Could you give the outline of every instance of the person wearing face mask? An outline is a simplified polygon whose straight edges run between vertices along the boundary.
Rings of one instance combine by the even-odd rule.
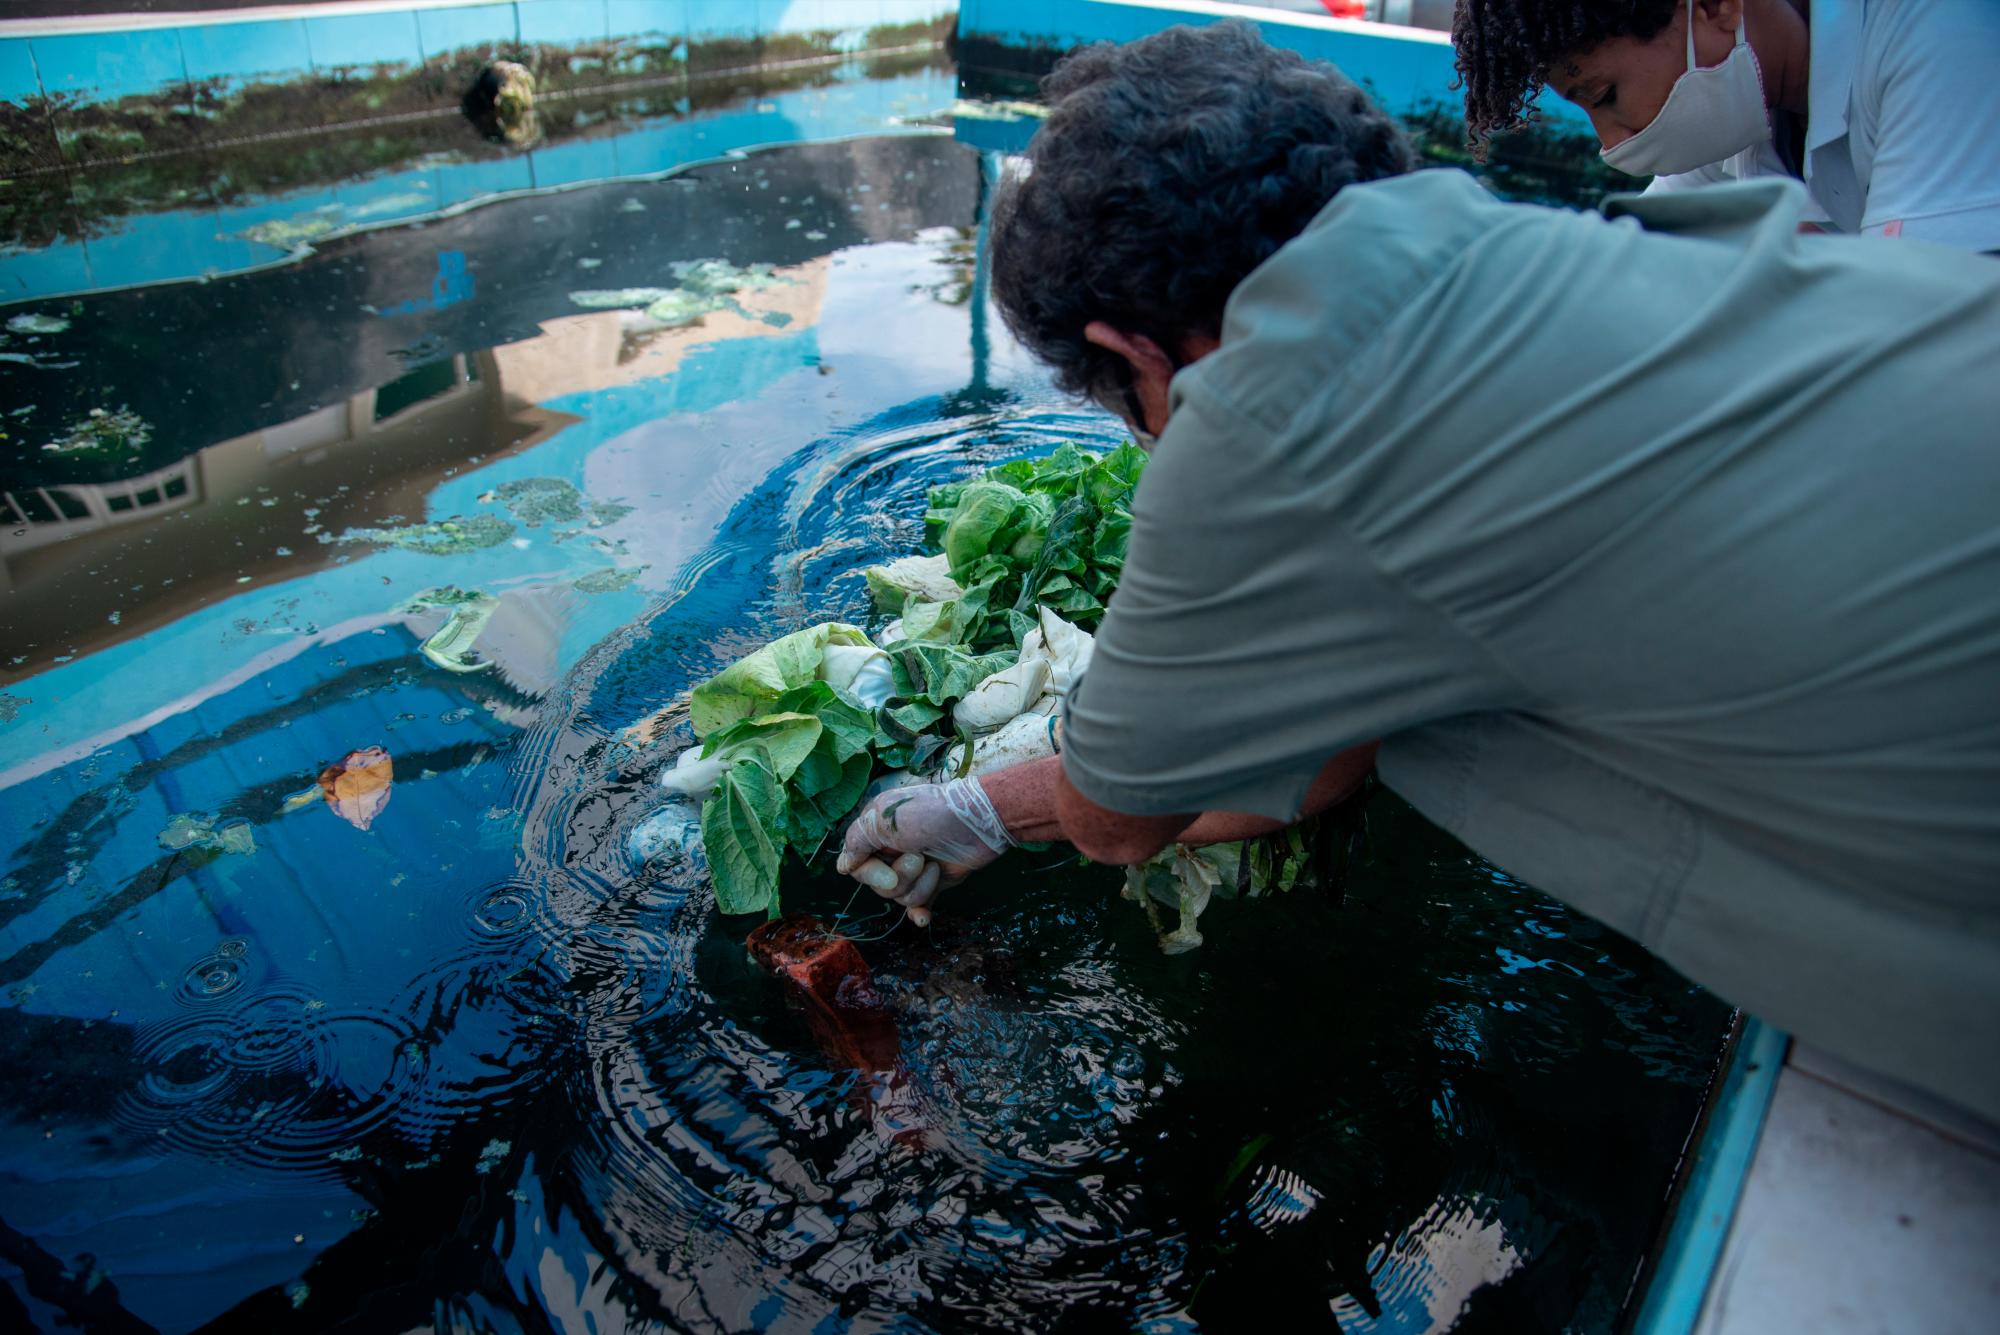
[[[1452,31],[1470,131],[1476,146],[1524,124],[1529,102],[1546,86],[1585,110],[1603,146],[1603,161],[1621,172],[1653,179],[1649,194],[1766,176],[1803,179],[1811,201],[1802,222],[1821,231],[1918,238],[1969,250],[2000,252],[2000,4],[1975,0],[1459,0]]]
[[[1609,202],[1603,215],[1498,201],[1462,171],[1420,170],[1400,129],[1335,69],[1267,46],[1249,24],[1224,23],[1071,54],[1044,85],[1050,114],[996,194],[987,237],[993,298],[1012,332],[1068,392],[1098,400],[1157,441],[1133,502],[1128,556],[1085,670],[1066,695],[1059,754],[1004,771],[883,793],[844,830],[839,868],[892,901],[927,913],[941,891],[976,912],[979,870],[1019,842],[1064,839],[1099,863],[1141,863],[1170,844],[1245,837],[1328,807],[1377,767],[1382,782],[1492,863],[1632,937],[1728,1001],[1837,1054],[2000,1118],[2000,648],[2000,375],[2000,264],[1946,247],[1867,245],[1798,232],[1802,190],[1783,179]]]

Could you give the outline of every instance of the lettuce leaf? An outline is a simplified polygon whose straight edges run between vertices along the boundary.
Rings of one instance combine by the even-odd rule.
[[[758,757],[745,757],[731,768],[702,808],[702,834],[719,910],[730,915],[767,911],[775,917],[778,900],[778,879],[788,805],[780,782]]]
[[[736,762],[747,756],[757,756],[780,781],[789,780],[818,744],[825,729],[820,719],[807,712],[773,712],[741,720],[711,735],[704,746],[702,756]]]
[[[777,696],[817,680],[823,651],[829,643],[863,647],[872,643],[859,628],[843,623],[829,622],[779,638],[741,659],[692,689],[690,712],[696,737],[705,739],[713,732],[754,715],[770,711]]]

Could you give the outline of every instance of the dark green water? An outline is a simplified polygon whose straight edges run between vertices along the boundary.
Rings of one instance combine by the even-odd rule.
[[[838,1059],[714,913],[698,868],[636,864],[627,849],[662,753],[621,743],[620,731],[751,646],[812,620],[865,615],[860,567],[916,547],[926,488],[1066,439],[1115,444],[1116,424],[1060,402],[983,308],[970,253],[991,163],[944,136],[787,148],[657,181],[527,198],[329,244],[303,263],[251,275],[82,298],[29,365],[0,365],[10,421],[51,425],[122,405],[150,427],[135,456],[80,461],[41,452],[41,425],[11,433],[5,487],[155,497],[60,539],[17,516],[0,613],[0,1326],[273,1330],[1242,1330],[1611,1330],[1645,1249],[1724,1032],[1725,1009],[1628,944],[1472,858],[1384,791],[1342,898],[1302,894],[1211,907],[1201,951],[1166,958],[1114,872],[1021,853],[953,893],[930,934],[904,929],[863,947],[894,1019],[895,1077],[865,1077]],[[792,281],[745,318],[663,331],[572,301],[571,291],[669,284],[675,261],[771,263]],[[418,652],[448,613],[421,594],[447,584],[497,598],[476,673],[447,672]],[[322,768],[366,746],[393,756],[391,796],[361,829],[312,791]],[[449,518],[499,539],[441,553],[342,536]],[[839,912],[849,887],[799,872],[791,906]]]

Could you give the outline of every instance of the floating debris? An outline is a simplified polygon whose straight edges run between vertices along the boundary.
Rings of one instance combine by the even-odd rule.
[[[285,1286],[284,1292],[294,1310],[301,1308],[310,1296],[310,1286],[300,1279]]]
[[[646,206],[634,197],[627,197],[619,206],[618,211],[622,213],[637,213],[646,211]]]
[[[477,641],[499,605],[499,599],[486,593],[474,593],[455,603],[438,605],[449,606],[450,612],[443,626],[426,639],[420,649],[422,656],[437,667],[456,673],[469,673],[483,671],[493,666],[492,660],[477,657],[474,652]]]
[[[572,587],[584,594],[598,594],[616,592],[628,588],[644,570],[649,569],[648,564],[623,568],[607,567],[587,573],[574,581]]]
[[[90,457],[107,458],[133,455],[151,441],[151,426],[140,416],[122,406],[116,410],[92,409],[85,418],[73,424],[61,439],[43,445],[42,450],[66,457]]]
[[[350,529],[337,540],[341,542],[369,542],[434,555],[452,555],[496,546],[510,539],[516,531],[511,523],[496,516],[480,514],[471,516],[456,516],[443,520],[391,528]]]
[[[968,120],[1012,122],[1028,119],[1038,120],[1045,119],[1049,115],[1047,107],[1035,103],[1019,101],[1003,101],[981,102],[962,99],[955,102],[946,113],[951,118]]]
[[[731,300],[702,294],[686,289],[672,289],[646,307],[644,313],[647,319],[666,328],[682,327],[699,322],[707,315],[725,309],[741,309]]]
[[[511,1152],[512,1147],[510,1141],[494,1138],[484,1147],[475,1166],[476,1172],[483,1175],[489,1173],[501,1164]]]
[[[197,812],[176,814],[156,837],[161,848],[177,852],[195,848],[211,849],[223,853],[251,854],[256,851],[253,826],[246,819],[233,819],[218,824],[208,815]]]
[[[418,611],[427,608],[446,608],[479,602],[492,596],[480,590],[464,590],[453,584],[426,589],[409,599],[401,609],[405,611]]]
[[[381,747],[371,747],[351,752],[341,760],[323,770],[319,777],[319,786],[327,802],[340,817],[361,830],[366,831],[389,802],[393,780],[393,761],[389,753]]]
[[[648,287],[574,291],[569,294],[571,302],[587,309],[643,308],[647,320],[666,328],[682,327],[699,322],[706,315],[725,310],[748,316],[732,294],[794,284],[796,280],[777,275],[770,264],[759,263],[739,267],[724,260],[711,258],[673,263],[669,268],[679,285],[670,288]]]
[[[333,232],[340,224],[337,216],[317,210],[290,218],[268,220],[246,229],[239,234],[242,239],[269,245],[287,251],[296,250]]]
[[[6,328],[10,333],[29,335],[51,335],[66,332],[72,325],[67,318],[30,312],[14,316],[7,321]]]
[[[608,309],[642,307],[669,295],[674,289],[654,287],[636,287],[619,289],[574,291],[568,294],[572,303],[587,309]]]
[[[545,522],[555,526],[583,521],[590,528],[602,527],[631,513],[631,507],[615,503],[598,501],[586,496],[570,483],[558,478],[538,477],[518,480],[501,485],[488,495],[506,507],[517,521],[530,528],[538,527]]]

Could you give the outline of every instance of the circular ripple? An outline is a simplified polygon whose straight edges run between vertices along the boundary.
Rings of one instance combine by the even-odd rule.
[[[403,1105],[418,1097],[429,1067],[423,1046],[410,1022],[387,1012],[330,1009],[295,985],[277,984],[144,1027],[135,1036],[134,1057],[142,1069],[137,1083],[120,1100],[113,1116],[125,1128],[210,1159],[319,1176],[337,1176],[356,1142],[383,1126]]]
[[[242,988],[248,968],[242,957],[230,957],[216,954],[197,961],[185,971],[175,991],[176,998],[184,1003],[202,1005],[223,1001]]]
[[[486,936],[501,938],[516,937],[531,924],[536,905],[528,890],[520,886],[502,885],[489,891],[475,903],[471,916],[475,929]]]

